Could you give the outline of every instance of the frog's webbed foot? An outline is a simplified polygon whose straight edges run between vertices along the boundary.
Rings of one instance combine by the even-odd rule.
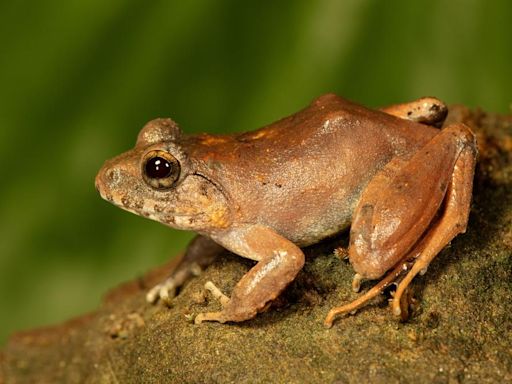
[[[445,128],[409,160],[403,161],[392,161],[372,179],[365,190],[355,211],[350,234],[350,260],[355,270],[365,278],[376,279],[384,275],[387,270],[391,270],[375,287],[351,303],[331,310],[325,321],[326,326],[330,326],[336,315],[352,312],[380,293],[390,284],[400,279],[391,303],[393,315],[404,318],[405,292],[414,277],[425,270],[438,253],[458,234],[465,232],[469,214],[476,153],[476,145],[473,134],[464,124],[454,124]]]
[[[155,303],[159,300],[165,304],[170,305],[178,290],[182,285],[192,277],[199,276],[206,267],[211,264],[218,254],[225,250],[211,239],[201,236],[196,236],[189,245],[185,254],[178,264],[176,268],[167,279],[150,289],[146,295],[146,300],[150,303]]]
[[[258,313],[266,309],[269,303],[276,298],[289,283],[293,280],[304,264],[304,254],[297,246],[268,228],[260,226],[254,226],[235,233],[234,237],[239,244],[243,241],[243,248],[246,252],[245,256],[258,261],[256,265],[244,275],[234,288],[230,299],[226,296],[211,282],[207,282],[205,286],[221,303],[223,307],[221,311],[217,312],[202,313],[196,316],[195,323],[199,324],[205,321],[215,321],[223,323],[228,321],[239,322],[253,318]],[[226,244],[231,240],[227,237]]]
[[[443,102],[436,98],[432,97],[424,97],[411,102],[389,106],[381,109],[381,111],[400,118],[417,122],[422,124],[434,126],[440,128],[442,125],[448,113],[448,108]]]

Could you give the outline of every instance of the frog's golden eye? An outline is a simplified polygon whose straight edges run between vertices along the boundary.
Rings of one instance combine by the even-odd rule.
[[[180,165],[177,159],[169,153],[161,150],[154,150],[147,153],[144,157],[142,163],[142,174],[145,181],[152,187],[159,189],[164,189],[172,187],[179,177],[180,173]]]

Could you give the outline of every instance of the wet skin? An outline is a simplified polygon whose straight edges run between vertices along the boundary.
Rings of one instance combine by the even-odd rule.
[[[320,241],[350,227],[349,259],[356,273],[352,284],[356,291],[362,279],[381,279],[377,285],[354,302],[330,310],[324,325],[331,326],[335,315],[354,311],[394,281],[399,281],[392,303],[392,311],[397,316],[403,316],[403,293],[416,274],[425,270],[429,263],[456,235],[465,231],[468,217],[476,153],[475,138],[470,129],[461,123],[439,129],[447,113],[445,105],[433,97],[376,110],[367,109],[330,93],[315,100],[305,109],[256,131],[231,135],[185,135],[171,119],[157,119],[149,122],[139,134],[135,148],[106,162],[96,177],[96,187],[103,198],[124,209],[175,228],[195,231],[199,234],[189,245],[181,262],[168,279],[148,292],[147,299],[151,302],[172,300],[178,287],[205,268],[225,249],[258,262],[237,284],[228,298],[211,281],[205,285],[223,305],[222,311],[199,314],[194,321],[242,321],[253,318],[293,280],[304,264],[304,255],[300,248]]]

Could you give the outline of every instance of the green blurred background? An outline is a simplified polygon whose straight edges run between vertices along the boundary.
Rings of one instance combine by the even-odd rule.
[[[0,219],[0,345],[12,331],[57,322],[97,307],[102,294],[117,283],[140,275],[183,249],[191,236],[121,211],[101,200],[94,189],[94,176],[104,160],[131,147],[142,124],[155,117],[171,116],[188,132],[223,132],[251,130],[298,110],[320,94],[331,91],[370,106],[379,106],[433,94],[449,103],[461,103],[499,113],[510,113],[512,77],[512,2],[506,0],[422,1],[336,0],[263,2],[235,1],[121,1],[117,0],[19,1],[13,0],[0,3]]]

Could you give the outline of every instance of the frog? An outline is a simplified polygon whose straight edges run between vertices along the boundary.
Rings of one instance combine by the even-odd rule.
[[[95,178],[95,186],[102,198],[125,210],[161,223],[175,229],[194,231],[196,235],[169,277],[148,291],[146,297],[149,303],[162,302],[171,305],[179,289],[188,281],[202,272],[226,250],[255,262],[228,296],[210,280],[204,286],[220,304],[221,310],[196,314],[194,324],[206,322],[233,323],[249,320],[268,309],[270,305],[296,277],[306,263],[303,248],[349,231],[348,258],[355,273],[351,289],[358,292],[363,281],[376,280],[376,284],[353,301],[330,309],[323,323],[330,328],[336,318],[355,312],[394,283],[396,288],[390,300],[391,313],[398,318],[403,317],[405,293],[415,276],[425,273],[432,260],[458,235],[466,231],[470,209],[477,148],[475,136],[469,127],[460,122],[444,124],[448,109],[445,103],[434,97],[427,97],[378,109],[371,109],[331,93],[318,97],[302,110],[256,130],[230,134],[184,134],[176,122],[168,118],[157,118],[147,123],[138,134],[135,147],[105,162]]]

